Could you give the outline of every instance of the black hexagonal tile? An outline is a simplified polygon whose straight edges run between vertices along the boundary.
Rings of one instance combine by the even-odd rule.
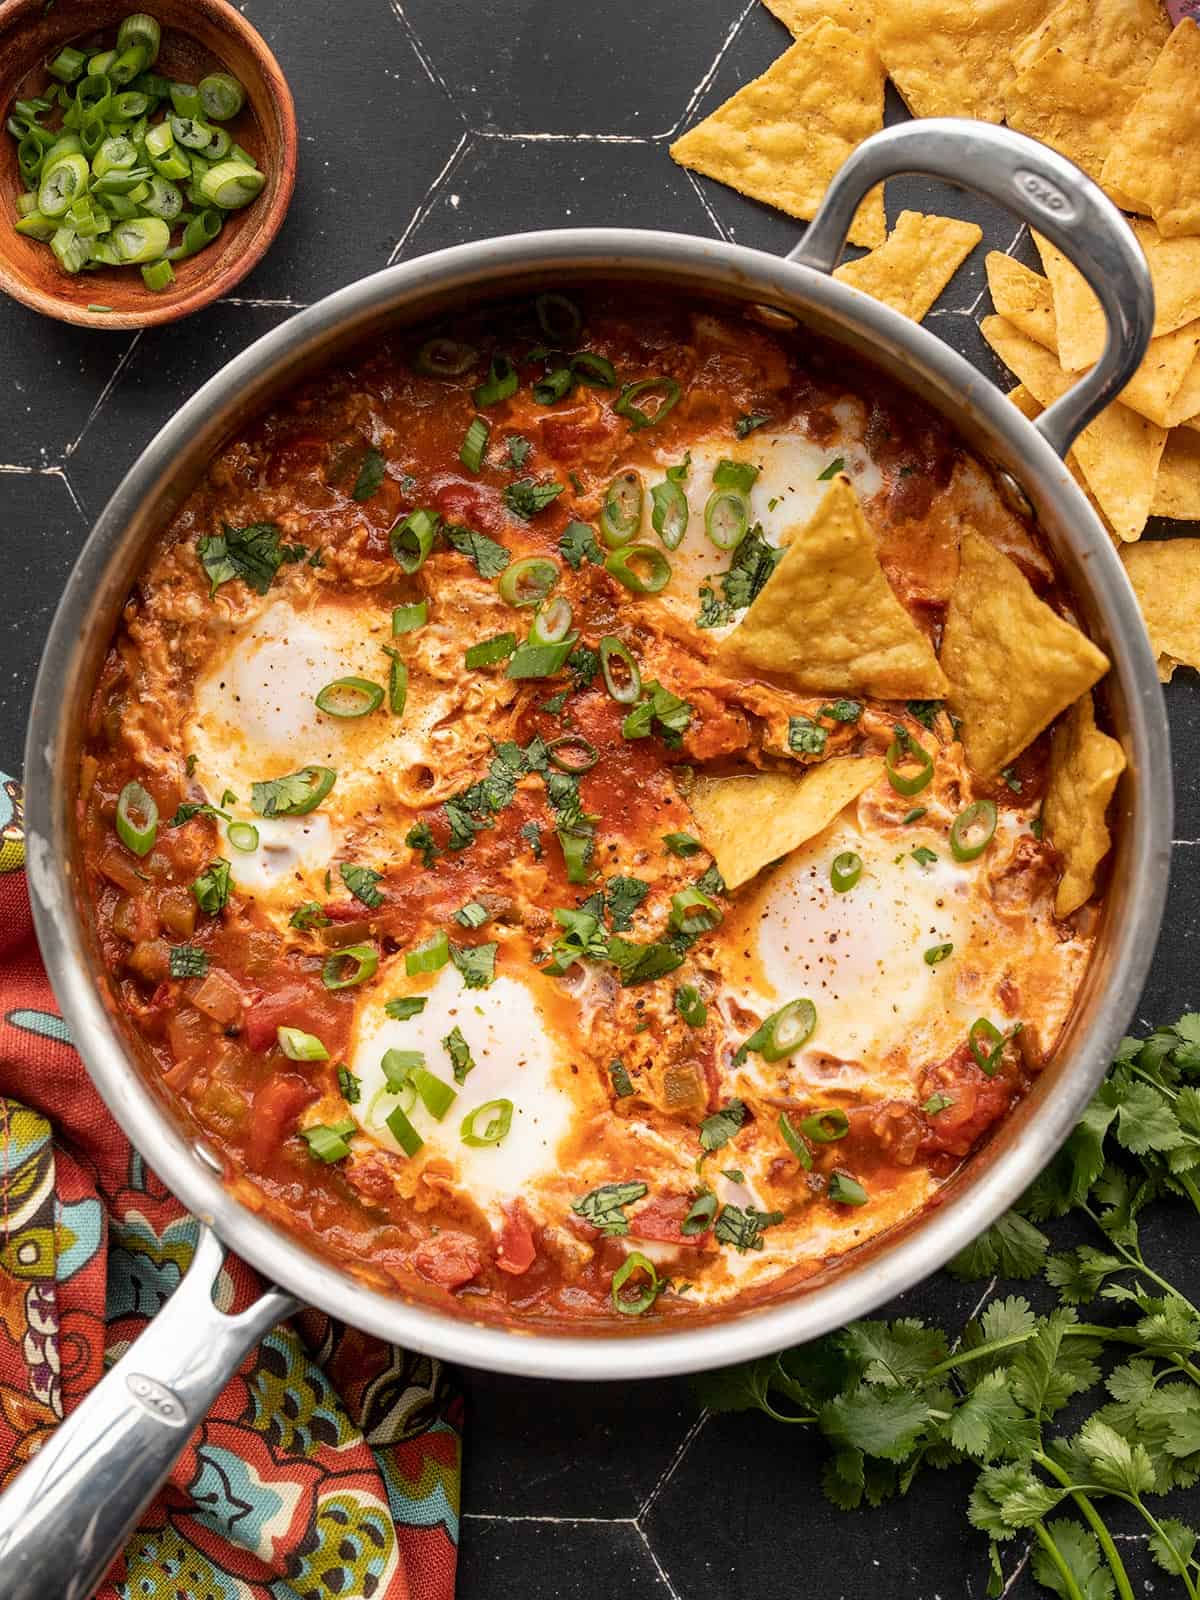
[[[672,162],[661,144],[499,139],[475,139],[439,189],[430,208],[404,242],[401,254],[406,258],[495,233],[531,231],[544,228],[606,225],[672,229],[711,236],[714,231],[686,175]]]
[[[0,769],[15,775],[20,772],[31,691],[44,639],[65,580],[83,541],[84,523],[62,474],[57,472],[0,473],[0,530],[3,540],[1,592],[7,598],[0,613]]]
[[[69,445],[80,435],[92,410],[132,341],[132,334],[78,328],[43,316],[9,298],[0,297],[0,347],[3,351],[3,379],[0,383],[0,465],[19,465],[40,468],[61,462]]]
[[[472,129],[484,131],[656,135],[671,128],[726,41],[733,18],[725,7],[700,8],[690,0],[661,0],[645,6],[591,5],[579,8],[530,3],[526,0],[489,0],[484,26],[472,26],[461,9],[432,0],[397,0],[441,76],[452,86],[456,102]]]
[[[462,1600],[597,1600],[601,1596],[622,1596],[629,1600],[672,1600],[639,1533],[632,1523],[593,1523],[478,1519],[468,1516],[463,1520],[456,1591]]]

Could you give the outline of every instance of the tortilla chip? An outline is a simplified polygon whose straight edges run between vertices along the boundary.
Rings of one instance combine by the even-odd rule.
[[[1076,440],[1072,452],[1092,494],[1119,538],[1132,541],[1140,536],[1150,512],[1158,468],[1168,431],[1119,403],[1112,404],[1091,423]],[[1076,382],[1075,376],[1064,373],[1054,356],[1000,317],[986,317],[979,326],[989,344],[1042,406],[1048,406]]]
[[[1085,635],[1038,598],[1017,565],[978,534],[968,530],[962,541],[960,573],[948,606],[940,659],[950,681],[948,704],[961,721],[961,737],[970,766],[983,777],[990,777],[1012,762],[1050,722],[1108,671],[1108,659]]]
[[[1143,85],[1170,33],[1170,26],[1159,0],[1061,0],[1038,27],[1017,44],[1011,55],[1015,70],[1025,72],[1050,49],[1059,49],[1083,67],[1132,86]]]
[[[1200,521],[1200,433],[1179,429],[1169,434],[1161,461],[1152,508],[1153,515],[1188,521]]]
[[[869,294],[917,322],[922,320],[964,260],[982,238],[982,229],[972,222],[904,210],[900,215],[886,242],[862,258],[838,267],[832,276]]]
[[[944,697],[948,685],[930,644],[892,591],[879,561],[876,542],[848,479],[839,473],[807,525],[791,531],[785,554],[765,587],[718,648],[718,656],[731,663],[784,677],[801,689],[828,694],[865,694],[887,699],[936,699]]]
[[[882,127],[884,75],[878,58],[869,42],[824,17],[762,74],[671,145],[670,154],[679,164],[727,184],[746,195],[806,221],[814,216],[831,178],[861,141]],[[886,233],[882,187],[877,187],[861,204],[848,234],[852,243],[872,247],[882,243]]]
[[[1007,255],[995,251],[988,254],[985,262],[989,288],[995,310],[1029,338],[1053,353],[1057,351],[1057,332],[1052,293],[1048,280]]]
[[[1120,547],[1123,543],[1116,535],[1103,511],[1092,494],[1072,452],[1068,455],[1066,464],[1077,484],[1108,533],[1114,545]],[[1023,385],[1018,385],[1008,392],[1008,398],[1031,422],[1041,415],[1044,408],[1040,405]]]
[[[1015,74],[1009,58],[1012,47],[1042,20],[1049,8],[1048,0],[875,0],[875,45],[892,80],[915,117],[946,116],[972,117],[997,123],[1004,118],[1004,95]]]
[[[831,758],[797,776],[791,773],[763,773],[699,780],[688,795],[698,834],[714,857],[727,887],[732,890],[747,882],[763,868],[823,831],[855,798],[884,775],[884,761],[874,757]]]
[[[1198,355],[1185,377],[1174,402],[1168,424],[1172,427],[1182,425],[1200,428],[1200,355]]]
[[[1052,735],[1048,784],[1042,808],[1046,834],[1063,859],[1063,871],[1056,894],[1055,913],[1060,919],[1068,916],[1086,902],[1094,892],[1096,869],[1111,847],[1111,838],[1105,820],[1108,805],[1126,761],[1120,744],[1096,727],[1091,692],[1077,700]]]
[[[1085,65],[1058,47],[1047,51],[1015,78],[1005,92],[1006,120],[1011,127],[1040,140],[1080,166],[1089,175],[1096,179],[1137,96],[1138,90]]]
[[[872,27],[872,0],[763,0],[767,7],[791,32],[797,39],[826,16],[840,26],[870,39]]]
[[[1161,337],[1200,317],[1200,238],[1165,239],[1152,224],[1136,218],[1130,223],[1149,264],[1156,304],[1153,337]],[[1060,358],[1066,371],[1076,371],[1093,366],[1099,359],[1105,343],[1105,321],[1098,301],[1079,273],[1054,246],[1035,232],[1034,237],[1053,291],[1060,346]]]
[[[1121,557],[1138,600],[1156,657],[1160,680],[1169,682],[1177,665],[1184,665],[1200,669],[1200,539],[1175,538],[1148,542],[1122,550]]]
[[[1102,169],[1101,182],[1114,185],[1133,202],[1136,210],[1150,214],[1165,237],[1200,234],[1200,23],[1188,17],[1177,24],[1115,140]]]

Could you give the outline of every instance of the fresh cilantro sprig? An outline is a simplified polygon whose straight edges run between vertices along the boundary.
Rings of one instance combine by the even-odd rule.
[[[998,1293],[954,1335],[914,1319],[858,1322],[815,1343],[704,1376],[699,1382],[702,1399],[714,1411],[760,1409],[778,1422],[816,1427],[831,1448],[822,1480],[827,1497],[847,1511],[907,1492],[922,1468],[964,1465],[977,1470],[966,1516],[991,1542],[987,1595],[998,1596],[1006,1584],[1000,1548],[1019,1536],[1030,1543],[1033,1578],[1063,1600],[1132,1600],[1134,1589],[1103,1509],[1122,1502],[1146,1524],[1149,1556],[1173,1581],[1168,1592],[1200,1600],[1200,1534],[1154,1508],[1155,1498],[1200,1480],[1200,1309],[1146,1260],[1140,1222],[1149,1205],[1175,1202],[1200,1214],[1200,1014],[1192,1014],[1142,1040],[1125,1040],[1105,1081],[1065,1145],[1021,1201],[949,1264],[956,1277],[1045,1278],[1058,1295],[1055,1308],[1040,1316],[1022,1295]],[[1091,1226],[1095,1239],[1057,1252],[1040,1225],[1070,1215]],[[1060,1416],[1070,1405],[1072,1428],[1061,1432]],[[1095,1303],[1097,1320],[1084,1320],[1080,1308]]]

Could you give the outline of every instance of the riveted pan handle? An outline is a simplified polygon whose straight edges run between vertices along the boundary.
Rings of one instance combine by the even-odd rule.
[[[1140,363],[1150,340],[1154,317],[1153,289],[1144,256],[1118,208],[1070,161],[1028,137],[990,124],[960,119],[930,117],[883,130],[862,143],[833,178],[817,214],[790,259],[828,274],[837,266],[858,204],[877,183],[904,172],[933,176],[981,194],[1006,207],[1053,242],[1081,272],[1100,301],[1108,324],[1105,348],[1097,365],[1040,416],[1034,425],[1060,456],[1064,456],[1081,430],[1120,392]]]
[[[5,1600],[89,1600],[217,1396],[250,1348],[274,1325],[297,1308],[295,1299],[275,1288],[238,1315],[225,1316],[213,1305],[212,1288],[226,1253],[214,1235],[203,1227],[191,1268],[169,1301],[105,1378],[54,1433],[0,1499],[0,1588]]]

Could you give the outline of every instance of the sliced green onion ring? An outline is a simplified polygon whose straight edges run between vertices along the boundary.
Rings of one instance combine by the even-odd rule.
[[[559,564],[550,558],[530,556],[511,563],[500,576],[497,586],[500,596],[510,605],[520,608],[539,605],[548,597],[559,581],[561,574]]]
[[[648,544],[632,544],[612,551],[605,561],[605,570],[632,592],[642,594],[657,594],[670,582],[672,571],[671,565],[661,550]]]
[[[319,1038],[298,1028],[282,1025],[276,1027],[278,1047],[288,1059],[298,1061],[319,1061],[328,1059],[328,1051]]]
[[[424,1141],[413,1126],[402,1107],[398,1105],[389,1112],[385,1120],[386,1126],[406,1156],[411,1158],[422,1146]]]
[[[379,953],[374,945],[367,943],[341,946],[328,955],[322,967],[322,983],[327,990],[335,991],[359,986],[374,976],[379,964]]]
[[[390,658],[388,685],[388,700],[390,712],[394,715],[402,715],[406,705],[408,685],[408,667],[397,651],[387,646],[382,647]]]
[[[151,850],[156,840],[159,814],[156,802],[138,781],[132,780],[123,787],[118,798],[115,819],[116,832],[122,843],[135,855],[143,857]]]
[[[475,405],[481,409],[511,397],[518,389],[518,375],[514,364],[507,355],[496,353],[492,358],[487,379],[473,390]]]
[[[601,638],[598,647],[603,678],[607,691],[612,699],[620,704],[630,705],[636,702],[641,692],[641,675],[637,662],[624,642],[615,636],[609,635]],[[623,670],[623,676],[617,671],[616,662]]]
[[[723,921],[723,910],[715,901],[693,885],[676,893],[672,897],[669,924],[676,931],[692,935],[711,930]]]
[[[348,676],[333,680],[322,688],[315,697],[315,704],[323,713],[345,720],[356,719],[376,711],[384,699],[384,690],[381,685],[357,676]]]
[[[510,631],[479,642],[468,648],[464,655],[464,665],[471,670],[496,664],[507,659],[515,650],[517,643],[516,635]]]
[[[244,821],[231,821],[227,826],[227,837],[231,846],[240,852],[251,853],[258,848],[260,838],[259,831],[254,825]]]
[[[394,607],[392,617],[392,636],[398,637],[417,630],[426,625],[428,618],[428,600],[421,601]]]
[[[405,953],[405,969],[408,976],[437,972],[450,960],[448,935],[444,929],[439,929],[430,938]]]
[[[571,629],[573,618],[573,610],[569,601],[561,594],[541,603],[535,611],[531,623],[527,642],[533,646],[556,645],[565,639]]]
[[[799,998],[789,1002],[766,1018],[760,1026],[743,1044],[735,1056],[735,1061],[749,1051],[757,1052],[767,1061],[772,1063],[790,1057],[810,1038],[816,1026],[817,1014],[815,1006],[809,998]]]
[[[478,351],[471,345],[445,337],[436,337],[425,342],[418,351],[414,360],[415,369],[426,375],[447,378],[461,376],[476,362]]]
[[[560,670],[578,642],[578,634],[572,633],[562,640],[551,644],[521,643],[510,659],[505,675],[512,679],[538,679],[552,676]]]
[[[590,351],[580,351],[571,356],[570,371],[581,381],[591,386],[605,388],[615,387],[616,381],[616,372],[610,360]]]
[[[210,121],[225,122],[236,116],[245,103],[245,91],[241,83],[229,73],[218,72],[204,76],[198,84],[198,92],[203,113]]]
[[[390,530],[389,541],[393,556],[404,572],[411,574],[420,569],[430,553],[440,524],[440,518],[437,512],[426,508],[418,508],[411,512]]]
[[[863,863],[860,855],[853,851],[846,851],[839,854],[833,859],[830,870],[831,886],[836,893],[846,893],[856,885],[862,875]]]
[[[198,185],[199,194],[203,200],[224,210],[239,209],[254,200],[266,185],[266,175],[256,169],[249,168],[236,160],[219,161],[205,172]]]
[[[611,1299],[615,1310],[627,1315],[641,1315],[651,1308],[663,1287],[653,1263],[642,1252],[634,1251],[629,1253],[611,1280]],[[636,1295],[626,1295],[622,1291],[633,1274],[641,1272],[648,1281]]]
[[[610,549],[616,549],[634,539],[640,529],[644,496],[642,475],[635,469],[629,469],[613,477],[606,492],[599,520],[601,536]]]
[[[706,1190],[696,1197],[687,1214],[680,1224],[680,1233],[686,1237],[691,1237],[708,1231],[713,1225],[719,1204],[717,1195],[712,1190]]]
[[[745,536],[749,526],[749,504],[742,494],[733,490],[714,490],[705,506],[705,531],[711,542],[721,551],[734,550]]]
[[[885,754],[885,767],[890,784],[896,792],[907,797],[915,795],[924,789],[932,779],[934,771],[934,759],[917,740],[902,726],[896,725],[894,729],[894,737]],[[906,765],[911,767],[915,762],[919,770],[906,772],[899,770]]]
[[[532,387],[532,395],[536,404],[549,406],[566,397],[574,386],[574,377],[569,367],[560,367],[550,372],[543,378],[535,382]]]
[[[811,1171],[813,1167],[812,1153],[807,1144],[793,1125],[785,1111],[779,1117],[778,1125],[781,1135],[786,1145],[799,1162],[803,1170]]]
[[[463,1119],[460,1129],[460,1135],[463,1143],[471,1147],[478,1148],[499,1144],[510,1130],[514,1109],[513,1102],[508,1099],[496,1099],[477,1106]]]
[[[459,459],[468,470],[477,474],[481,469],[490,433],[491,425],[484,417],[474,417],[469,426],[459,453]]]
[[[989,846],[996,832],[998,815],[995,803],[987,798],[974,801],[957,814],[951,826],[950,835],[951,852],[956,860],[965,862],[977,859]]]
[[[847,1136],[850,1130],[850,1120],[842,1109],[830,1108],[801,1119],[800,1131],[807,1138],[818,1144],[837,1142]]]
[[[547,757],[551,765],[564,772],[578,774],[591,770],[599,762],[599,753],[594,745],[581,733],[569,733],[553,740],[547,746]]]
[[[989,1077],[994,1076],[999,1067],[1004,1048],[1009,1036],[1004,1034],[987,1018],[979,1017],[971,1024],[968,1034],[968,1041],[973,1059],[983,1072]]]
[[[615,412],[629,420],[634,432],[661,423],[678,402],[681,392],[679,384],[671,377],[663,375],[647,378],[625,385],[613,408]],[[652,413],[648,413],[634,402],[656,398],[660,401]]]
[[[576,341],[582,329],[583,321],[581,313],[575,303],[563,294],[548,291],[536,297],[534,306],[539,326],[546,338],[558,347],[566,348]]]
[[[686,532],[691,514],[687,498],[679,484],[669,479],[651,487],[652,502],[651,523],[666,548],[672,550],[678,548]]]

